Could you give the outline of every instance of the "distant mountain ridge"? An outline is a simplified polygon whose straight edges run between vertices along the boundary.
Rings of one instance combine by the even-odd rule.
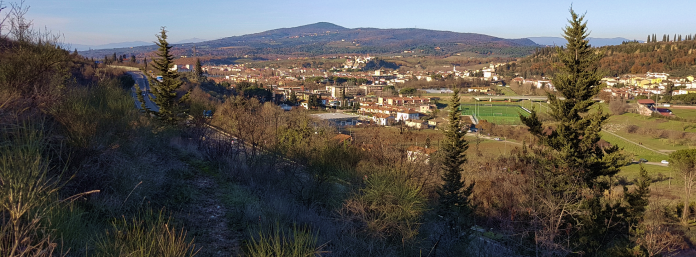
[[[229,37],[196,43],[196,52],[200,55],[227,56],[252,55],[317,55],[353,53],[360,54],[372,54],[401,53],[405,51],[411,51],[428,55],[443,55],[461,52],[472,52],[480,54],[525,55],[529,53],[538,45],[529,39],[506,39],[481,34],[409,28],[401,29],[357,28],[350,29],[329,22],[320,22],[312,24],[289,28],[280,28],[257,33]],[[131,49],[120,49],[93,51],[82,54],[96,57],[115,52],[119,54],[138,53],[153,51],[154,46],[144,46]],[[193,45],[185,43],[174,46],[182,50],[176,54],[187,55],[193,55]]]
[[[632,40],[620,37],[612,38],[598,38],[588,37],[590,45],[597,47],[613,45],[619,45],[623,42],[628,41],[634,41]],[[555,45],[560,46],[564,45],[568,42],[564,38],[560,37],[527,37],[531,40],[540,45],[545,45],[551,46]],[[644,41],[638,41],[643,43]]]
[[[142,46],[153,45],[155,44],[153,42],[135,41],[131,41],[133,42],[128,42],[112,43],[100,45],[93,45],[71,44],[66,44],[65,47],[71,50],[76,49],[79,51],[85,51],[91,49],[96,49],[94,50],[103,49],[126,48]]]

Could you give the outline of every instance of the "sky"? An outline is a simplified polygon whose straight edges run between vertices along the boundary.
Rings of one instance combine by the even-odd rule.
[[[25,0],[25,5],[31,6],[26,17],[32,20],[36,28],[45,29],[63,35],[65,43],[92,45],[137,41],[152,42],[161,26],[166,26],[171,43],[191,38],[214,39],[260,32],[273,29],[299,26],[319,22],[329,22],[348,28],[366,27],[381,28],[416,28],[485,34],[505,38],[518,38],[548,36],[560,36],[569,16],[568,9],[572,6],[579,13],[586,13],[591,37],[609,38],[620,37],[631,39],[646,40],[648,34],[657,34],[660,40],[663,34],[696,34],[696,14],[693,10],[696,4],[693,0],[665,0],[661,1],[633,0],[587,0],[579,1],[553,0],[490,0],[486,1],[458,0],[400,0],[396,1],[360,0],[343,1],[311,0],[298,1],[276,0],[256,0],[250,1],[226,0]],[[5,4],[21,0],[5,0]]]

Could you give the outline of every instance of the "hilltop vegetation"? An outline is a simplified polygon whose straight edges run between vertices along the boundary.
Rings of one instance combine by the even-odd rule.
[[[599,68],[609,76],[617,76],[630,73],[641,74],[648,72],[662,72],[669,73],[673,76],[683,76],[696,74],[696,40],[686,40],[682,41],[656,42],[647,43],[627,42],[620,45],[595,48],[599,52],[603,53]],[[517,74],[526,78],[533,75],[546,76],[551,76],[558,71],[559,61],[556,51],[557,47],[545,47],[537,50],[530,56],[523,58],[515,63],[497,68],[497,72],[506,76],[513,76]]]

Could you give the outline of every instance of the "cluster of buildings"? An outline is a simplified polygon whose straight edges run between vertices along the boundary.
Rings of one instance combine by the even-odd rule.
[[[526,85],[524,84],[530,85],[538,89],[547,89],[552,91],[556,90],[552,83],[550,79],[545,78],[539,79],[534,79],[528,78],[526,79],[522,77],[516,77],[511,80],[511,83],[516,83],[520,85]]]
[[[457,70],[457,66],[451,66],[451,70],[442,70],[443,66],[432,70],[410,71],[395,70],[357,71],[362,67],[375,58],[368,56],[342,56],[330,58],[346,58],[345,62],[339,67],[333,67],[329,69],[298,67],[276,68],[269,67],[259,68],[252,68],[244,64],[214,65],[205,65],[201,68],[212,78],[233,83],[247,81],[245,82],[279,85],[293,84],[290,82],[300,82],[310,79],[322,78],[326,80],[316,82],[327,82],[330,77],[338,77],[362,79],[368,79],[372,85],[395,85],[415,79],[430,82],[441,78],[450,76],[456,78],[472,78],[493,81],[497,81],[501,78],[495,72],[495,68],[504,64],[492,64],[485,68],[477,70]],[[188,64],[177,64],[172,69],[181,72],[187,72],[194,70],[194,65]],[[475,76],[472,74],[480,74]]]
[[[644,96],[649,97],[653,95],[664,95],[670,84],[678,89],[672,90],[672,95],[680,95],[696,93],[696,83],[693,76],[681,77],[672,77],[666,73],[655,73],[649,72],[644,75],[629,74],[614,78],[605,78],[601,80],[608,86],[603,90],[609,93],[614,97],[621,97],[627,99],[632,99],[638,96]]]

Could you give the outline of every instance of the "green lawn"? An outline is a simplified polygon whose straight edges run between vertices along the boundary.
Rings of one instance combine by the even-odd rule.
[[[695,120],[696,120],[696,109],[670,109],[673,113],[675,115],[678,117],[686,119]]]

